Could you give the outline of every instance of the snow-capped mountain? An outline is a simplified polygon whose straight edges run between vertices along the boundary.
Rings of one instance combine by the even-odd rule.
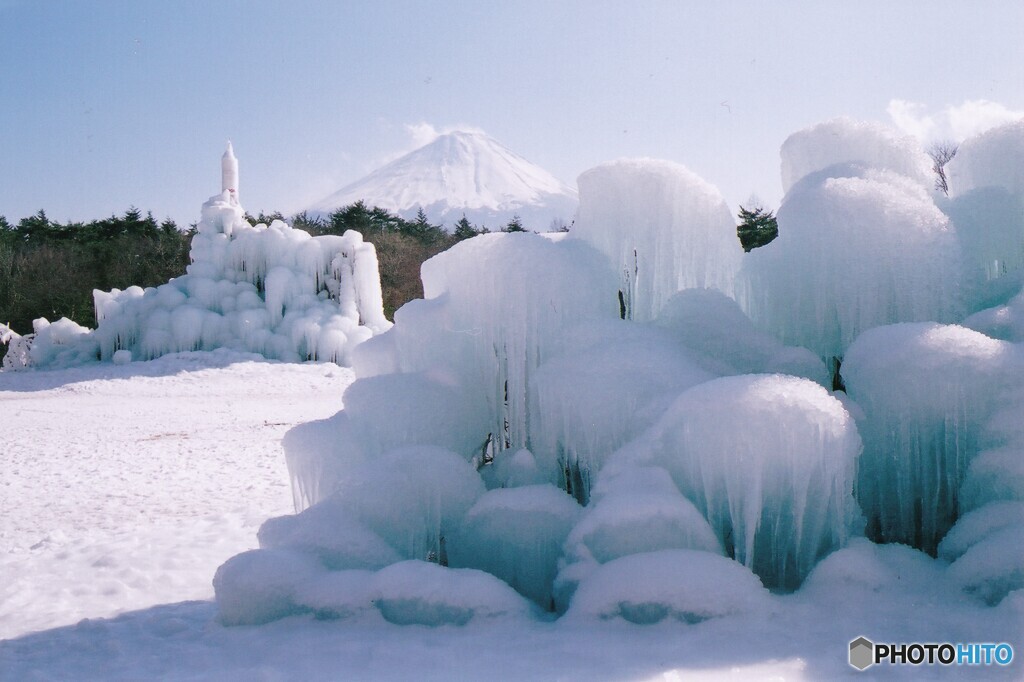
[[[463,214],[475,224],[498,230],[517,214],[528,229],[546,231],[556,219],[571,223],[577,206],[577,192],[541,168],[524,159],[482,132],[457,131],[441,135],[428,144],[401,157],[338,191],[309,208],[310,212],[326,213],[362,200],[369,206],[378,206],[412,219],[421,207],[433,222],[442,222],[450,228]]]

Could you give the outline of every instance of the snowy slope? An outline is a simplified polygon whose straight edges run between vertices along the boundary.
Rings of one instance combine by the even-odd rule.
[[[312,212],[326,213],[362,200],[369,206],[380,206],[412,219],[421,206],[432,221],[442,221],[449,226],[465,214],[471,222],[498,229],[517,213],[531,229],[546,230],[553,219],[572,220],[576,205],[576,191],[483,133],[475,131],[457,131],[439,136],[432,142],[399,158],[358,181],[343,188],[308,209]]]

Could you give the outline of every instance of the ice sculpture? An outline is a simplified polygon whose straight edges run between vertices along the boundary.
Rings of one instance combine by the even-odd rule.
[[[185,274],[159,286],[145,289],[136,286],[108,292],[94,291],[97,328],[69,330],[70,321],[37,321],[30,361],[35,367],[59,367],[95,360],[146,360],[174,352],[226,348],[259,353],[266,357],[288,361],[325,360],[347,365],[354,347],[392,325],[385,319],[375,248],[356,232],[315,237],[275,219],[271,225],[250,225],[238,200],[238,164],[230,144],[222,160],[222,192],[205,201],[190,252],[191,262]]]
[[[620,278],[619,293],[622,318],[640,321],[652,321],[667,300],[679,290],[691,288],[715,288],[731,296],[742,253],[731,213],[717,189],[684,167],[670,162],[650,160],[623,160],[601,165],[582,174],[578,179],[580,202],[578,217],[570,236],[587,242],[607,256]]]

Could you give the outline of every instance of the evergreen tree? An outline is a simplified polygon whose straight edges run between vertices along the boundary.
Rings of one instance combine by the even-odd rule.
[[[521,219],[519,215],[516,213],[506,226],[503,231],[508,232],[526,232]]]
[[[456,222],[453,234],[454,238],[459,241],[481,234],[468,220],[465,214],[463,214],[460,220]]]
[[[362,200],[333,212],[329,215],[329,233],[341,235],[348,229],[353,229],[365,235],[371,226],[371,213]]]
[[[740,223],[737,228],[737,235],[745,252],[749,252],[754,249],[768,244],[778,236],[778,224],[773,212],[760,207],[749,209],[740,206],[739,218]]]
[[[432,244],[442,240],[446,236],[441,227],[431,224],[423,209],[418,208],[416,219],[410,222],[405,222],[400,229],[406,234],[423,244]]]
[[[17,226],[17,230],[22,239],[27,242],[37,240],[42,240],[53,236],[57,230],[57,226],[49,221],[44,210],[40,209],[35,215],[21,219]]]

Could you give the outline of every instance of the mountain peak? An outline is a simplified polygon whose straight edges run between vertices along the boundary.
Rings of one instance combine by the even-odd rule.
[[[476,130],[457,130],[440,135],[429,143],[374,171],[364,178],[341,189],[310,208],[311,212],[326,213],[361,200],[370,206],[378,206],[398,213],[404,217],[413,217],[421,207],[432,221],[452,223],[464,214],[473,222],[493,228],[503,226],[514,215],[519,215],[531,229],[546,229],[553,220],[571,221],[577,202],[576,191],[541,168],[519,156],[483,132]]]

